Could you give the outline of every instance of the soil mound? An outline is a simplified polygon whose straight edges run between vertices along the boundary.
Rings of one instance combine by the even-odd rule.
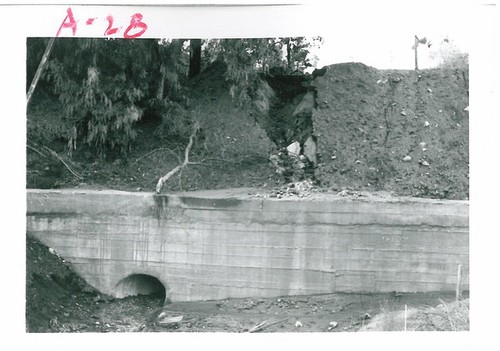
[[[31,332],[60,332],[77,331],[82,328],[89,332],[94,330],[88,328],[88,321],[92,321],[92,314],[90,307],[100,297],[96,291],[86,284],[84,280],[74,273],[69,265],[51,249],[45,246],[27,234],[26,239],[26,331]],[[85,321],[81,326],[79,321]]]
[[[354,190],[386,190],[398,195],[422,197],[456,199],[468,199],[469,188],[468,123],[468,70],[454,69],[441,69],[414,71],[377,70],[360,63],[348,63],[328,66],[324,75],[315,79],[313,83],[317,91],[317,107],[313,112],[313,121],[319,156],[319,165],[315,175],[323,186],[340,189],[347,188]]]

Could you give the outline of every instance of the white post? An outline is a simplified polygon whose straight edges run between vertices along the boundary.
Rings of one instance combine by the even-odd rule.
[[[404,318],[404,330],[406,333],[407,329],[407,306],[405,303]]]
[[[460,301],[459,300],[461,296],[462,274],[462,264],[459,264],[458,267],[457,274],[456,293],[456,301]]]

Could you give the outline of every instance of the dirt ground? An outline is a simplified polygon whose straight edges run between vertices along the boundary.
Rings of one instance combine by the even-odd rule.
[[[164,305],[164,296],[136,296],[117,299],[101,294],[88,285],[72,271],[69,264],[35,239],[27,235],[26,314],[26,331],[35,333],[54,332],[224,332],[232,333],[253,332],[355,332],[367,324],[378,314],[393,311],[401,311],[406,305],[412,308],[431,306],[454,300],[454,295],[449,293],[375,294],[335,294],[262,298],[228,299],[213,301],[185,302],[172,302]]]

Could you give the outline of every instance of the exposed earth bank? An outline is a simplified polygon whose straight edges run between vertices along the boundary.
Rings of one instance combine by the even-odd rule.
[[[190,164],[166,183],[163,191],[236,188],[240,187],[279,188],[291,180],[313,179],[317,188],[326,190],[385,191],[395,195],[467,200],[469,196],[469,160],[468,69],[441,69],[414,71],[378,70],[360,63],[348,63],[329,66],[312,75],[263,77],[274,91],[267,115],[259,115],[248,109],[237,107],[229,95],[229,83],[224,80],[225,65],[216,62],[188,85],[188,115],[200,121],[201,128],[190,151]],[[183,162],[188,138],[164,138],[165,129],[176,128],[146,114],[136,127],[137,136],[127,156],[111,152],[99,159],[88,145],[79,144],[71,157],[65,155],[67,143],[61,135],[61,107],[58,101],[39,93],[28,111],[28,136],[27,163],[27,187],[32,188],[49,188],[72,187],[154,191],[158,179]],[[296,140],[302,145],[301,154],[309,137],[316,142],[313,149],[314,159],[308,172],[297,172],[298,177],[283,177],[270,159]],[[60,159],[44,147],[56,152]]]

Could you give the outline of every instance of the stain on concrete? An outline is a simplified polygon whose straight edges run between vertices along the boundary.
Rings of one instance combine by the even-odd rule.
[[[182,204],[192,208],[227,208],[236,207],[240,205],[243,201],[238,199],[231,198],[215,199],[202,198],[190,197],[181,197]]]
[[[26,216],[37,217],[41,217],[51,219],[56,218],[60,219],[61,218],[71,218],[79,216],[77,215],[79,214],[75,211],[59,212],[32,212],[28,211]]]

